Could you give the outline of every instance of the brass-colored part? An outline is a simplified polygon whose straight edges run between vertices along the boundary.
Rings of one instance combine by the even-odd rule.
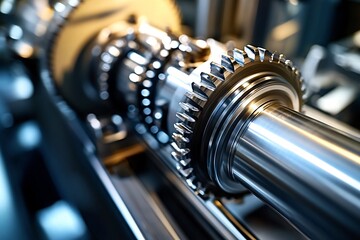
[[[117,165],[123,162],[131,157],[144,152],[145,151],[145,147],[141,144],[135,144],[126,148],[122,148],[113,154],[109,156],[104,158],[103,162],[105,166],[109,167]]]
[[[114,134],[104,136],[103,139],[104,143],[107,144],[117,141],[119,141],[125,139],[127,136],[127,132],[125,131],[120,131]]]
[[[50,59],[51,69],[54,80],[57,84],[61,84],[65,74],[71,71],[75,65],[76,60],[81,50],[88,41],[102,29],[116,22],[129,20],[133,16],[146,21],[150,24],[163,30],[169,29],[175,33],[179,33],[181,26],[180,14],[173,0],[107,0],[88,0],[83,2],[75,9],[70,14],[55,38],[49,54],[51,54]]]

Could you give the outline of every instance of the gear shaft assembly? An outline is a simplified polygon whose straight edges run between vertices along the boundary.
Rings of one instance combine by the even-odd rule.
[[[179,122],[174,124],[179,130],[175,134],[174,153],[175,159],[180,162],[197,161],[189,167],[179,167],[186,177],[190,171],[202,171],[202,175],[195,172],[195,176],[202,176],[209,185],[215,185],[225,191],[235,193],[241,190],[239,182],[277,210],[308,236],[319,238],[330,236],[358,234],[360,185],[359,169],[360,159],[360,143],[346,136],[332,128],[306,116],[299,112],[302,103],[301,96],[301,78],[289,62],[275,56],[262,49],[246,46],[238,62],[224,55],[222,66],[210,67],[212,74],[201,73],[202,79],[213,79],[213,87],[220,80],[218,87],[210,89],[203,83],[194,87],[186,99],[185,108],[180,113]],[[239,57],[239,50],[234,50],[235,59]],[[201,114],[192,113],[197,108]]]
[[[93,112],[100,115],[105,111],[126,112],[139,134],[148,133],[169,153],[167,161],[176,161],[177,170],[189,187],[203,199],[216,195],[244,194],[248,189],[275,209],[309,237],[318,238],[360,234],[358,226],[360,219],[360,146],[359,142],[301,113],[304,89],[302,75],[284,55],[248,45],[243,50],[235,49],[228,52],[224,45],[213,40],[203,41],[172,33],[164,27],[157,28],[142,19],[132,15],[120,22],[111,24],[107,22],[86,34],[68,52],[64,51],[69,41],[66,36],[73,32],[71,20],[80,21],[72,18],[81,9],[81,5],[65,20],[69,21],[52,38],[45,68],[64,98],[81,114]],[[64,59],[71,55],[71,63]]]

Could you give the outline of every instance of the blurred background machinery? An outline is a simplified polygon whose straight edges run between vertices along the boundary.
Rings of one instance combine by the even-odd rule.
[[[153,125],[145,115],[137,119],[135,86],[141,71],[142,61],[153,56],[167,57],[158,40],[171,39],[166,50],[172,55],[175,49],[183,52],[167,62],[166,75],[178,80],[198,67],[209,57],[209,49],[204,45],[206,38],[212,52],[217,48],[234,49],[250,44],[285,53],[301,71],[307,88],[303,110],[306,114],[330,125],[359,141],[360,105],[359,83],[360,73],[360,3],[356,1],[324,0],[309,1],[291,0],[254,1],[238,0],[222,1],[218,0],[138,1],[123,0],[101,1],[91,0],[87,1],[1,0],[0,5],[0,212],[1,239],[90,239],[148,238],[153,239],[219,238],[232,239],[300,239],[319,236],[318,231],[306,232],[307,225],[317,225],[308,220],[302,226],[278,207],[277,211],[243,188],[236,194],[196,187],[193,192],[187,178],[186,183],[175,165],[163,160],[168,150],[163,151],[161,146],[172,141],[167,133],[161,118],[173,110],[169,103],[156,105]],[[126,87],[103,84],[112,82],[104,74],[121,52],[127,52],[117,77],[135,83]],[[158,95],[171,100],[172,87],[167,88]],[[144,83],[140,93],[146,98],[148,89]],[[347,235],[355,232],[333,232],[328,229],[329,234]],[[106,101],[116,102],[116,112]],[[335,209],[327,209],[337,215],[342,215]],[[125,26],[111,25],[123,21]],[[94,78],[88,81],[89,71]],[[256,54],[260,54],[260,48],[255,48]],[[153,63],[154,73],[158,69]],[[116,95],[112,89],[120,90]]]

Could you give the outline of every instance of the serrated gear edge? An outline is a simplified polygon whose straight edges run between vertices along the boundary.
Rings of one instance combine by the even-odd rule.
[[[193,161],[191,157],[191,146],[190,146],[196,123],[200,116],[203,109],[214,91],[233,74],[239,68],[243,67],[250,62],[258,61],[262,62],[267,61],[280,64],[289,69],[295,77],[301,96],[301,106],[304,101],[303,97],[305,93],[305,87],[304,80],[297,68],[293,64],[291,60],[287,60],[285,56],[276,52],[271,52],[263,48],[246,45],[243,50],[237,49],[236,48],[228,52],[228,55],[222,55],[220,64],[213,62],[210,63],[210,72],[200,72],[200,84],[192,82],[192,91],[186,93],[185,100],[179,103],[180,109],[176,114],[178,121],[174,125],[175,131],[172,135],[172,141],[171,145],[174,150],[170,153],[177,163],[177,169],[180,174],[185,180],[190,188],[201,197],[206,198],[213,194],[207,188],[197,177],[194,171]]]

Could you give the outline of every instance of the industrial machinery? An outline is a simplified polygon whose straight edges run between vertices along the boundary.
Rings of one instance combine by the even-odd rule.
[[[316,120],[304,106],[306,86],[305,81],[295,64],[283,54],[252,45],[237,48],[233,43],[225,44],[213,39],[199,39],[183,34],[179,10],[172,1],[164,0],[91,0],[85,1],[68,0],[51,4],[28,2],[22,5],[33,11],[39,20],[29,23],[24,16],[16,14],[23,37],[17,37],[19,30],[13,26],[11,47],[24,62],[34,68],[40,80],[37,85],[36,113],[46,146],[43,152],[47,159],[45,165],[58,196],[71,204],[83,218],[87,229],[82,238],[184,239],[188,238],[255,239],[353,238],[360,235],[360,145],[358,133],[340,124],[342,131]],[[3,1],[2,10],[7,9],[5,4],[12,1]],[[24,58],[31,58],[34,63],[28,64]],[[321,121],[332,122],[325,117]],[[40,223],[46,236],[46,228]]]

